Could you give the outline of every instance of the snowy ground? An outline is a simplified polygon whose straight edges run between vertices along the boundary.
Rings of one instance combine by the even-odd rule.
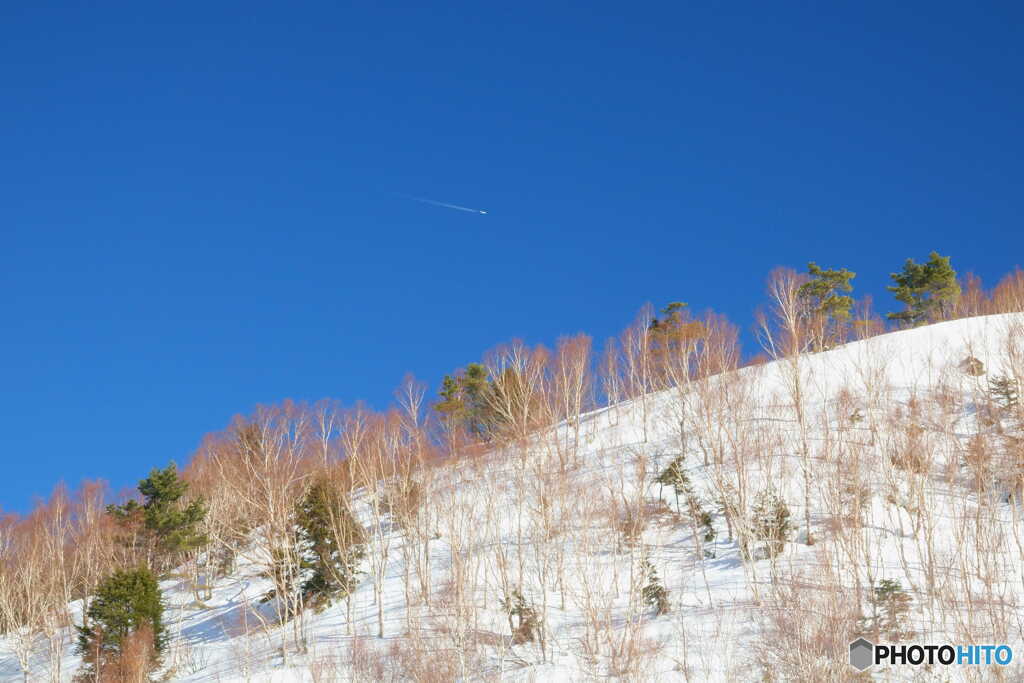
[[[962,320],[885,335],[823,353],[743,369],[684,396],[673,389],[583,416],[580,447],[565,478],[550,476],[555,456],[537,443],[530,454],[495,454],[444,469],[434,483],[429,577],[432,604],[407,598],[423,578],[407,560],[424,549],[393,523],[376,534],[389,551],[383,586],[383,639],[377,638],[379,613],[370,568],[352,598],[306,618],[301,628],[307,652],[281,655],[281,640],[291,643],[296,625],[274,626],[272,607],[258,603],[270,582],[243,558],[234,574],[216,581],[210,598],[197,605],[188,578],[162,581],[173,644],[167,658],[173,681],[305,681],[352,680],[352,662],[369,651],[384,653],[390,670],[363,669],[362,679],[408,677],[414,666],[396,663],[411,656],[438,672],[438,679],[583,680],[621,676],[638,680],[753,680],[774,666],[761,648],[775,609],[799,610],[817,605],[814,590],[796,591],[800,581],[845,587],[851,604],[865,599],[856,587],[878,578],[898,578],[914,599],[906,620],[916,642],[1009,642],[1024,660],[1021,516],[999,471],[976,473],[965,455],[979,434],[999,445],[1014,427],[982,419],[989,378],[1014,372],[1011,349],[1024,321],[1016,314]],[[744,562],[717,503],[725,484],[739,490],[743,511],[769,482],[787,500],[794,531],[779,558]],[[676,514],[676,497],[651,481],[684,446],[692,488],[712,515],[717,538],[700,552],[688,516]],[[546,643],[510,643],[508,622],[498,603],[507,585],[522,585],[531,604],[544,607]],[[659,617],[638,602],[639,566],[649,560],[668,591],[673,610]],[[1016,662],[1008,670],[874,671],[878,678],[1021,678]],[[637,540],[624,542],[615,522],[639,502],[650,514]],[[0,680],[22,680],[9,640],[0,640]],[[844,661],[809,663],[805,670],[827,678],[851,673]],[[925,459],[920,471],[894,466],[891,454],[910,452]],[[67,633],[61,680],[69,680],[78,665]],[[49,680],[47,646],[40,642],[34,680]],[[809,501],[814,546],[805,544],[805,493]],[[805,428],[801,430],[792,393],[799,379]],[[859,496],[860,524],[842,526],[854,513],[847,496]],[[985,375],[963,372],[964,359],[980,359]],[[824,607],[805,619],[810,638]],[[779,661],[776,676],[787,679],[790,663]]]

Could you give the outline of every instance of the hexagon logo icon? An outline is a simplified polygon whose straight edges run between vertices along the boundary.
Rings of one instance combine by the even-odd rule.
[[[850,643],[850,664],[859,671],[863,671],[871,666],[873,662],[873,658],[874,644],[862,637]]]

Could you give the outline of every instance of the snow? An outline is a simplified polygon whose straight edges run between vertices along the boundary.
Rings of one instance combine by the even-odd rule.
[[[273,610],[258,601],[271,587],[256,566],[242,559],[233,574],[215,581],[211,598],[198,605],[185,577],[161,581],[173,643],[165,659],[173,680],[198,682],[352,680],[353,645],[386,653],[392,666],[401,658],[391,648],[408,646],[410,625],[419,626],[428,651],[451,652],[463,636],[484,643],[469,661],[455,661],[457,677],[563,681],[614,676],[615,643],[633,634],[637,651],[656,650],[654,655],[636,658],[635,680],[748,680],[760,677],[770,606],[805,607],[783,602],[771,576],[841,583],[853,597],[857,579],[896,577],[915,599],[909,616],[916,642],[1001,642],[1005,638],[1023,658],[1024,580],[1019,546],[1021,512],[996,485],[979,492],[961,455],[974,435],[994,428],[981,422],[980,405],[991,377],[1013,373],[1012,343],[1024,328],[1024,314],[972,318],[887,334],[825,352],[748,368],[708,381],[709,395],[737,400],[702,412],[694,393],[682,404],[676,389],[652,394],[581,417],[582,446],[562,501],[553,506],[561,532],[548,537],[515,502],[537,500],[538,476],[517,454],[493,454],[441,470],[435,494],[437,538],[431,542],[430,582],[438,596],[432,606],[406,603],[406,538],[399,526],[388,524],[389,558],[383,589],[384,639],[379,639],[373,579],[367,571],[351,598],[305,618],[306,653],[280,653],[291,626],[273,626]],[[657,499],[660,487],[649,482],[680,452],[680,417],[686,427],[686,467],[695,491],[713,514],[717,539],[706,547],[714,557],[701,557],[690,524],[661,509],[632,547],[620,543],[607,517],[612,500],[636,500],[637,467],[645,469],[646,498]],[[724,514],[711,502],[723,477],[737,478],[740,460],[749,498],[770,483],[789,504],[794,532],[779,558],[743,563],[737,542],[728,540]],[[546,603],[546,652],[535,643],[510,644],[508,623],[499,606],[503,570],[523,579],[533,604]],[[831,530],[844,483],[859,484],[867,491],[859,568],[849,570]],[[629,607],[631,573],[641,556],[649,559],[669,592],[673,610],[662,616]],[[911,422],[925,426],[921,448],[931,463],[925,475],[894,467],[889,456],[905,436],[898,426]],[[987,611],[929,599],[925,587],[937,579],[953,583],[943,596],[998,595],[1004,607]],[[460,628],[444,589],[456,570],[466,576],[472,632]],[[0,680],[21,680],[22,674],[9,637],[0,640]],[[802,390],[809,458],[801,458],[801,437],[792,394],[795,379]],[[998,544],[985,576],[968,556],[976,541]],[[60,679],[68,681],[80,662],[72,651],[73,631],[67,630]],[[707,467],[701,445],[714,437],[724,444],[722,465]],[[802,544],[806,464],[814,545]],[[41,639],[33,664],[33,679],[49,680],[47,646]],[[981,360],[986,374],[974,377],[960,369],[965,358]],[[913,678],[913,668],[874,669],[875,676]],[[556,581],[557,546],[563,549],[564,587]],[[939,577],[929,576],[928,566],[952,567]],[[673,509],[676,497],[665,489],[660,500]],[[851,672],[843,658],[831,663],[846,676]],[[951,397],[948,411],[939,410],[939,396]],[[964,669],[951,668],[942,675],[965,677]],[[1006,675],[1020,676],[1016,661]],[[826,449],[847,448],[842,457]],[[850,422],[851,407],[862,419]]]

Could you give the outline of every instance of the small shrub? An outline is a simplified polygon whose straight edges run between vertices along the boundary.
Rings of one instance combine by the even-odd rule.
[[[762,622],[762,635],[751,646],[754,661],[764,681],[794,681],[865,682],[848,663],[848,646],[857,628],[859,614],[846,591],[833,579],[824,581],[812,574],[798,574],[779,580],[770,587],[759,616]]]
[[[713,519],[711,514],[705,510],[700,500],[694,492],[690,479],[683,467],[684,455],[679,455],[655,478],[655,482],[663,486],[671,486],[675,495],[677,511],[682,512],[680,508],[680,496],[685,501],[687,510],[696,526],[703,529],[703,536],[704,542],[713,542],[717,534],[712,524]]]
[[[644,603],[649,607],[653,608],[656,615],[661,615],[669,612],[671,608],[666,588],[662,585],[655,569],[650,562],[644,561],[642,565],[642,570],[644,573],[646,582],[641,592]]]
[[[145,623],[128,635],[123,641],[120,653],[108,663],[100,677],[100,681],[109,681],[119,683],[148,683],[150,679],[149,674],[153,667],[155,658],[153,631],[151,625]]]
[[[765,542],[765,548],[769,557],[775,557],[781,552],[791,531],[790,512],[784,500],[772,489],[766,489],[758,494],[753,506],[751,516],[751,529],[757,541]]]
[[[594,624],[592,635],[581,639],[581,658],[586,676],[583,680],[614,680],[641,681],[654,680],[658,678],[656,667],[659,657],[664,649],[664,642],[650,638],[645,638],[642,629],[635,624],[628,625],[624,628],[615,628],[608,621],[600,624]]]
[[[713,518],[710,512],[705,510],[696,496],[691,496],[688,500],[688,502],[694,522],[703,530],[703,539],[705,543],[711,543],[715,540],[717,533],[713,525]]]
[[[985,374],[985,370],[984,363],[978,359],[972,356],[966,356],[959,364],[959,369],[966,375],[974,377],[978,377]]]
[[[526,642],[533,642],[539,634],[540,624],[540,618],[535,607],[528,603],[519,591],[513,591],[511,596],[507,596],[500,601],[500,605],[507,616],[510,629],[512,633],[512,642],[517,645]]]
[[[913,422],[907,422],[904,426],[894,425],[894,437],[890,443],[889,454],[890,462],[899,469],[918,474],[925,474],[929,468],[929,462],[927,456],[927,445],[924,438],[925,431],[923,427]]]
[[[336,658],[328,656],[320,656],[313,659],[309,665],[309,670],[313,683],[332,683],[343,680],[342,671]]]
[[[987,490],[992,482],[998,479],[996,472],[997,468],[987,442],[983,435],[977,434],[970,439],[964,452],[964,462],[971,475],[972,483],[975,489],[979,493]]]
[[[647,525],[648,519],[643,508],[627,507],[620,517],[617,524],[617,530],[619,533],[623,544],[628,547],[635,545],[640,539]]]
[[[1019,391],[1018,382],[1014,379],[1004,375],[989,379],[989,393],[992,401],[1001,407],[1008,410],[1016,408],[1019,404]]]
[[[415,681],[419,683],[448,683],[462,678],[465,672],[461,670],[459,653],[450,648],[437,647],[438,643],[432,643],[422,640],[415,632],[393,641],[387,648],[374,646],[369,639],[358,637],[353,639],[350,652],[351,662],[351,676],[340,675],[336,678],[323,680],[350,680],[356,683],[378,683],[384,681]],[[470,659],[466,664],[475,668],[479,663]],[[467,653],[462,653],[464,660]]]
[[[235,549],[227,545],[218,545],[210,554],[210,558],[216,577],[221,578],[229,576],[234,572],[236,564],[236,554]]]
[[[865,634],[872,634],[877,639],[883,637],[893,640],[904,640],[913,637],[914,633],[906,627],[906,620],[910,610],[912,598],[902,587],[898,580],[883,579],[873,588],[869,599],[872,609],[872,615],[861,619],[861,631]]]
[[[851,523],[860,520],[862,515],[869,505],[872,497],[872,492],[870,486],[863,482],[845,481],[840,490],[840,502],[846,513],[846,522]]]
[[[383,657],[379,655],[374,647],[363,637],[356,637],[351,640],[350,653],[350,666],[352,673],[352,680],[357,682],[366,681],[380,681],[385,680],[386,665]]]
[[[674,492],[676,500],[676,507],[679,511],[679,499],[681,495],[684,496],[690,492],[691,486],[689,478],[684,468],[685,455],[680,455],[675,457],[665,469],[656,477],[654,481],[663,487],[667,486],[672,488]]]

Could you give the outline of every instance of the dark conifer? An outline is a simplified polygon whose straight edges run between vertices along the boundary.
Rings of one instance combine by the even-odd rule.
[[[166,646],[167,636],[163,621],[163,604],[156,578],[147,568],[116,571],[99,585],[86,613],[85,625],[77,627],[78,633],[77,652],[83,658],[83,667],[77,676],[81,680],[106,680],[105,672],[120,665],[119,661],[129,638],[138,633],[152,639],[149,669],[154,668]]]
[[[769,555],[773,557],[779,554],[782,550],[791,530],[790,512],[784,500],[774,490],[768,489],[759,493],[752,508],[752,530],[756,539],[764,542]]]
[[[850,319],[853,305],[853,298],[842,293],[852,291],[853,287],[851,281],[857,274],[846,269],[823,269],[811,261],[808,265],[808,272],[810,279],[799,288],[797,294],[801,301],[804,315],[816,321],[820,332],[814,342],[819,351],[842,341],[843,328]]]
[[[107,511],[126,527],[142,527],[144,537],[150,542],[155,554],[155,564],[161,569],[179,560],[182,554],[206,545],[209,541],[199,528],[207,512],[202,499],[194,499],[186,504],[183,500],[189,485],[179,476],[175,464],[171,463],[166,469],[152,469],[148,478],[141,480],[137,488],[144,498],[142,506],[132,499],[123,505],[109,505]]]
[[[356,588],[359,571],[357,566],[365,554],[365,531],[352,514],[342,492],[323,479],[315,481],[297,508],[296,520],[303,549],[301,567],[311,572],[301,586],[305,603],[317,608],[328,604],[334,599],[344,597]]]
[[[646,580],[641,592],[645,604],[654,609],[656,615],[661,615],[667,613],[671,608],[668,596],[668,592],[661,582],[653,565],[649,561],[644,561],[642,567]]]
[[[434,409],[441,414],[448,424],[449,429],[460,427],[476,438],[483,440],[487,439],[496,422],[492,403],[493,387],[486,367],[477,363],[470,363],[464,371],[454,376],[446,375],[439,393],[441,400],[434,404]]]
[[[902,311],[888,314],[888,318],[907,326],[912,326],[927,322],[941,319],[950,313],[961,292],[960,287],[956,279],[956,272],[950,264],[950,257],[944,257],[933,251],[926,263],[918,264],[912,259],[907,260],[901,272],[890,275],[895,284],[887,288],[906,308]]]

